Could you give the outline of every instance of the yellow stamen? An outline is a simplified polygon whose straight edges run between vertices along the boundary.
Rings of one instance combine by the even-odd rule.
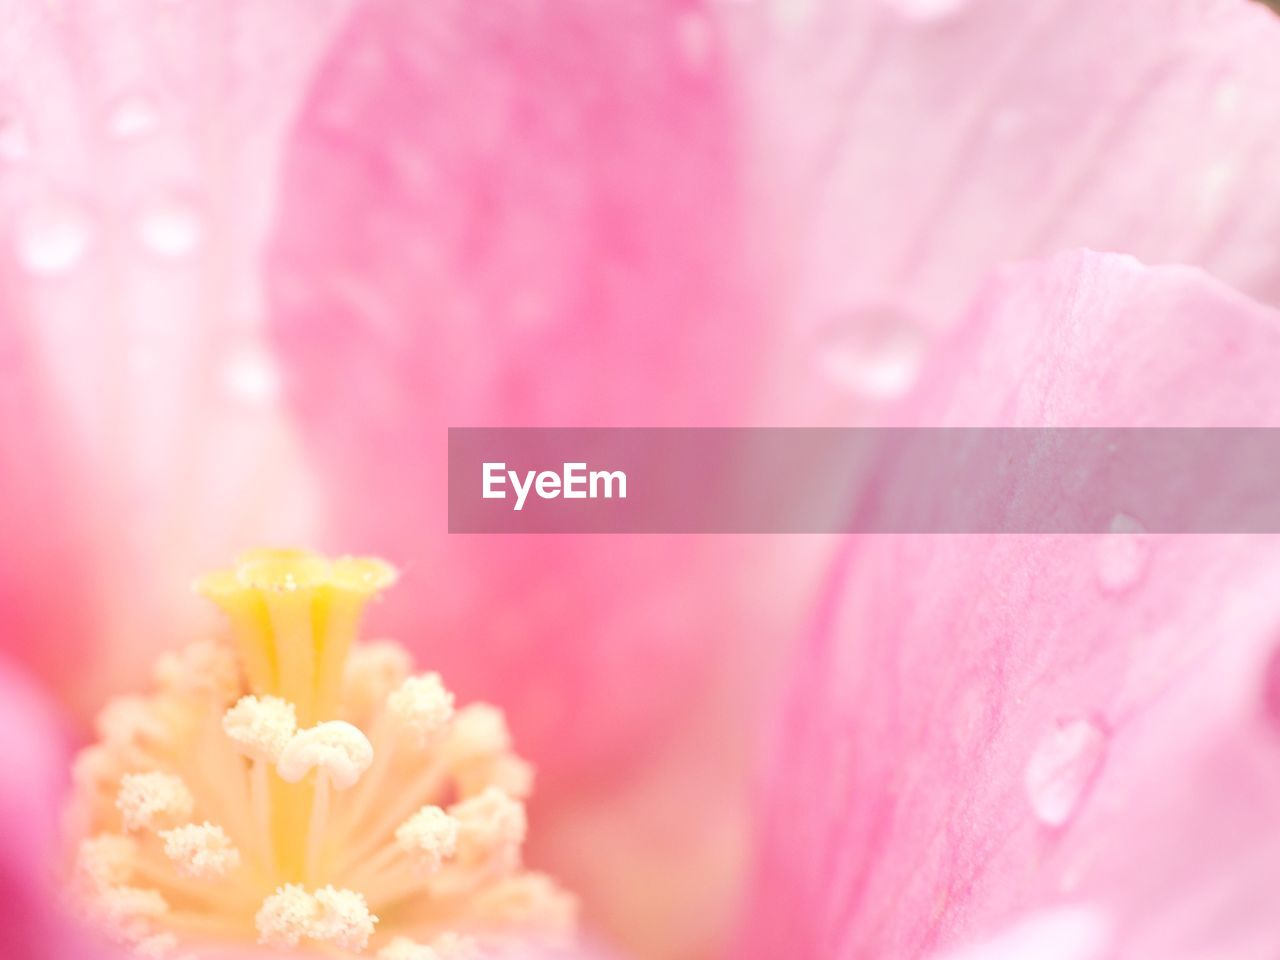
[[[393,569],[374,559],[329,560],[305,552],[276,550],[247,553],[234,568],[202,579],[199,588],[228,614],[231,644],[202,642],[162,658],[155,671],[156,693],[121,698],[107,705],[97,723],[101,740],[76,759],[71,823],[79,830],[75,880],[92,918],[141,957],[176,960],[218,957],[227,946],[255,942],[340,956],[374,953],[382,960],[462,960],[488,941],[527,935],[564,937],[572,930],[575,902],[546,878],[523,869],[520,854],[526,830],[524,806],[533,771],[515,755],[502,712],[483,703],[455,709],[453,697],[436,673],[413,675],[405,650],[389,641],[357,644],[360,616],[367,602],[396,579]]]

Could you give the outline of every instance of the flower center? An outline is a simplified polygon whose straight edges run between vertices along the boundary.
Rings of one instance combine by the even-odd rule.
[[[76,758],[71,822],[75,843],[75,886],[93,920],[143,958],[215,957],[229,943],[251,941],[282,949],[305,948],[340,957],[375,953],[380,960],[444,960],[513,938],[565,938],[575,926],[576,902],[549,878],[523,868],[521,859],[532,770],[514,754],[502,712],[482,703],[455,709],[453,697],[435,673],[412,674],[408,652],[393,642],[356,643],[363,608],[395,579],[395,570],[376,559],[324,558],[300,551],[255,551],[197,585],[230,619],[230,643],[200,643],[162,658],[155,669],[157,689],[148,695],[119,697],[98,718],[99,741]]]

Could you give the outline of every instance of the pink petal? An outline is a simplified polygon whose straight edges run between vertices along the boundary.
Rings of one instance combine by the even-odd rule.
[[[55,905],[56,892],[55,871],[58,860],[58,815],[67,777],[68,743],[64,731],[60,730],[51,706],[24,675],[7,662],[0,660],[0,728],[6,733],[0,743],[0,845],[0,940],[5,956],[27,960],[54,960],[87,955],[74,952],[81,946]]]
[[[312,94],[289,159],[271,270],[279,348],[330,499],[332,547],[384,553],[406,574],[374,618],[375,627],[409,643],[465,697],[491,698],[508,712],[519,748],[539,766],[534,857],[585,896],[589,920],[649,955],[688,955],[720,937],[741,844],[744,691],[770,659],[761,647],[800,592],[744,590],[761,544],[664,537],[448,537],[445,528],[445,427],[461,425],[637,425],[738,423],[748,414],[752,373],[760,362],[759,307],[748,295],[739,203],[742,185],[720,43],[698,2],[450,2],[372,4],[354,19]],[[688,868],[679,885],[666,880],[675,856]]]
[[[739,642],[724,600],[740,547],[667,538],[448,538],[443,510],[446,425],[716,423],[740,419],[756,349],[756,311],[743,300],[736,203],[740,187],[720,59],[708,23],[694,6],[669,2],[533,4],[510,2],[375,3],[355,18],[309,100],[286,170],[280,229],[272,262],[278,340],[337,518],[330,537],[337,547],[384,552],[407,572],[405,582],[381,611],[381,626],[416,644],[462,693],[496,698],[509,710],[523,748],[562,770],[588,757],[608,759],[643,732],[674,724],[676,707],[704,682],[708,656],[719,644]]]
[[[182,639],[202,610],[187,588],[191,578],[252,541],[307,533],[307,490],[273,391],[274,368],[260,334],[260,245],[273,202],[278,148],[310,69],[348,5],[347,0],[281,0],[268,4],[222,0],[89,0],[63,12],[60,6],[5,0],[0,15],[0,239],[3,243],[0,355],[6,386],[0,405],[5,442],[0,494],[9,561],[0,572],[0,614],[13,629],[7,652],[39,669],[67,696],[96,706],[105,691],[136,679],[157,648]]]
[[[66,601],[82,587],[87,576],[86,505],[76,497],[71,481],[76,467],[67,449],[65,422],[32,362],[30,346],[15,327],[10,310],[0,308],[0,528],[6,532],[6,548],[0,552],[0,616],[5,624],[0,634],[0,647],[22,657],[28,667],[45,677],[55,676],[74,657],[82,655],[90,635],[84,608]]]
[[[766,841],[742,956],[919,958],[962,946],[960,957],[1004,958],[1021,943],[1024,956],[1135,960],[1216,956],[1262,960],[1280,952],[1280,927],[1269,893],[1280,879],[1280,712],[1276,708],[1280,551],[1270,536],[1138,537],[1071,536],[862,537],[852,540],[836,574],[820,629],[799,662],[785,735],[771,774]],[[1280,421],[1280,316],[1187,269],[1145,269],[1127,258],[1076,255],[1007,272],[988,288],[955,334],[948,356],[926,372],[927,395],[903,414],[905,422],[948,425],[1274,425]],[[1228,479],[1206,464],[1202,475],[1181,478],[1209,501]],[[959,490],[977,480],[952,477]]]
[[[779,421],[803,401],[805,410],[845,420],[869,403],[905,392],[935,331],[953,323],[989,269],[998,263],[1081,246],[1126,252],[1152,263],[1175,262],[1201,266],[1252,296],[1280,303],[1280,263],[1273,240],[1280,226],[1280,196],[1269,186],[1280,159],[1280,102],[1271,94],[1280,84],[1280,19],[1261,3],[1239,0],[1026,2],[1022,0],[788,0],[777,3],[723,3],[719,8],[742,36],[736,64],[753,93],[749,149],[763,177],[758,215],[772,211],[765,229],[787,240],[774,258],[776,302],[788,320],[776,354]]]

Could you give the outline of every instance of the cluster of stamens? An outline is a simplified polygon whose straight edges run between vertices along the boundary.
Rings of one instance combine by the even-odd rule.
[[[280,950],[306,949],[337,957],[376,954],[378,960],[437,960],[468,957],[511,938],[562,939],[575,927],[575,902],[548,877],[525,869],[521,859],[532,770],[515,755],[502,713],[483,703],[458,708],[437,674],[413,674],[407,651],[391,642],[354,643],[364,604],[394,580],[394,571],[379,561],[347,558],[331,561],[300,551],[257,551],[198,585],[231,620],[231,643],[201,643],[159,661],[153,695],[116,699],[98,717],[99,742],[79,755],[70,824],[75,840],[75,883],[90,916],[112,937],[146,958],[214,957],[230,943],[253,941]]]

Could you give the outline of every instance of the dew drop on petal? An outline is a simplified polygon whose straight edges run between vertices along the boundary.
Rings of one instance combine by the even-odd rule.
[[[880,307],[854,311],[832,322],[819,338],[818,364],[824,376],[833,384],[872,400],[883,401],[895,399],[905,394],[916,382],[925,351],[925,333],[913,320],[893,309]]]
[[[1060,723],[1035,746],[1025,770],[1024,785],[1033,813],[1040,822],[1051,827],[1060,827],[1069,822],[1081,805],[1103,764],[1108,740],[1107,734],[1097,722],[1087,718],[1077,718]]]
[[[119,139],[128,139],[142,136],[154,128],[159,120],[156,109],[150,100],[140,95],[132,95],[119,100],[112,109],[108,117],[108,129],[111,135]]]
[[[961,13],[969,5],[969,0],[881,0],[881,4],[900,16],[919,23],[935,23],[947,20]]]
[[[246,403],[263,404],[271,402],[278,396],[280,388],[279,372],[269,355],[259,348],[244,350],[230,359],[222,372],[222,382],[227,392],[236,399]]]
[[[0,115],[0,160],[12,163],[20,161],[30,153],[30,139],[25,124],[16,117]]]
[[[1110,532],[1102,536],[1098,543],[1095,557],[1097,581],[1103,591],[1113,595],[1119,595],[1133,588],[1142,578],[1146,569],[1151,545],[1140,523],[1128,515],[1118,513],[1111,521]]]
[[[46,202],[30,209],[19,219],[16,238],[16,253],[21,264],[32,273],[43,276],[53,276],[68,271],[81,261],[89,247],[92,237],[92,226],[88,214],[78,206],[68,201],[56,200]]]
[[[138,234],[142,244],[159,257],[173,259],[184,257],[196,249],[203,237],[203,226],[199,215],[193,207],[183,201],[175,199],[165,199],[148,206],[143,212],[138,223]]]

